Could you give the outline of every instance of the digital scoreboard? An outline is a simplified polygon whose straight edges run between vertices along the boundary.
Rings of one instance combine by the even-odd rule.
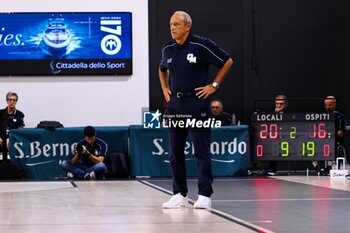
[[[312,161],[317,160],[334,160],[335,152],[335,117],[333,113],[286,113],[282,114],[252,114],[253,142],[254,160],[279,161],[295,161],[308,160]]]

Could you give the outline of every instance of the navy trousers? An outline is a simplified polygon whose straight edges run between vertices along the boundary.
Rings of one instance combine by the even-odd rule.
[[[189,133],[191,134],[195,153],[195,157],[197,161],[198,181],[198,194],[209,197],[212,195],[213,191],[212,185],[213,181],[210,152],[210,128],[183,128],[177,127],[175,128],[169,127],[169,146],[170,164],[173,177],[173,194],[181,193],[183,196],[187,196],[188,188],[187,189],[186,173],[185,154],[184,152],[187,138]],[[192,98],[177,100],[172,99],[170,106],[174,108],[168,108],[170,115],[175,110],[174,112],[179,112],[186,114],[183,107],[186,105],[186,109],[188,109],[188,103],[196,103],[195,107],[202,105],[202,107],[197,109],[193,108],[191,109],[200,114],[204,112],[208,113],[207,100],[201,100],[196,97]],[[209,116],[207,115],[201,119],[204,120]],[[181,111],[175,111],[180,109],[181,107]],[[187,104],[182,103],[186,101]],[[196,114],[192,112],[192,115]]]

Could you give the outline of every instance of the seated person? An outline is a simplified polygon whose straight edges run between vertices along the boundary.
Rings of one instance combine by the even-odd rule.
[[[70,179],[76,177],[82,179],[100,179],[104,177],[107,170],[106,166],[103,162],[105,158],[107,151],[107,144],[101,139],[96,137],[96,132],[93,126],[86,126],[84,129],[84,139],[79,142],[76,147],[75,153],[71,161],[65,160],[60,163],[60,165],[64,170],[68,172],[67,175]]]
[[[227,126],[232,124],[232,117],[230,114],[223,111],[223,105],[222,101],[218,99],[213,99],[211,103],[211,112],[214,119],[221,121],[221,125],[223,126]]]
[[[285,113],[286,110],[288,106],[288,101],[286,96],[284,95],[277,95],[275,98],[275,108],[273,113],[276,114],[281,114]]]
[[[16,108],[16,106],[18,99],[18,95],[14,92],[8,92],[6,96],[7,106],[5,109],[0,110],[0,121],[1,125],[0,144],[0,148],[3,149],[3,142],[5,145],[7,150],[9,147],[9,130],[14,129],[22,128],[25,126],[24,121],[24,114]]]
[[[288,106],[288,100],[286,96],[284,95],[277,95],[275,98],[275,108],[273,113],[276,114],[281,114],[285,113]],[[273,176],[277,174],[277,161],[270,161],[269,164],[267,174]]]
[[[344,148],[344,135],[346,122],[345,117],[343,114],[336,110],[336,97],[334,96],[327,96],[324,101],[324,105],[326,113],[334,113],[335,115],[335,129],[336,141],[335,145],[336,147],[336,151],[338,151],[339,146]],[[315,170],[317,171],[318,175],[328,175],[332,165],[332,161],[328,161],[326,168],[321,168],[319,165],[318,161],[312,161],[312,164]],[[336,157],[338,156],[336,153]]]

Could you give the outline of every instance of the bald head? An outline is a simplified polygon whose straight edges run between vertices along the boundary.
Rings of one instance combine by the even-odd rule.
[[[286,109],[288,105],[288,101],[286,96],[284,95],[277,95],[275,98],[275,108],[274,113],[283,113]]]
[[[327,96],[324,101],[326,111],[328,111],[332,112],[336,110],[336,97],[334,96]]]
[[[187,12],[183,11],[175,11],[173,15],[174,17],[174,15],[178,15],[185,24],[186,25],[192,25],[192,20],[190,16]]]
[[[184,43],[188,36],[192,25],[192,21],[190,15],[183,11],[177,11],[171,16],[170,21],[170,30],[172,38],[172,39],[176,40],[177,43],[181,45]]]
[[[223,111],[223,105],[222,101],[218,99],[214,99],[213,101],[212,99],[211,106],[211,111],[213,116],[217,116],[221,114]]]

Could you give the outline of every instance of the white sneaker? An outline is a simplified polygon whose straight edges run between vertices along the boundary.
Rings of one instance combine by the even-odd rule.
[[[96,179],[96,176],[94,172],[89,172],[91,173],[86,173],[84,177],[85,180],[89,180]]]
[[[93,170],[90,174],[90,178],[92,179],[96,179],[95,171],[94,173]]]
[[[212,198],[201,195],[198,195],[198,200],[195,202],[194,207],[194,208],[199,209],[206,209],[211,208],[211,199]]]
[[[180,193],[177,194],[172,196],[169,201],[165,202],[162,204],[162,208],[167,209],[176,209],[182,207],[186,207],[188,202],[188,201],[187,197],[183,197]]]
[[[74,176],[71,172],[67,172],[67,177],[71,179],[75,178],[74,177]]]

